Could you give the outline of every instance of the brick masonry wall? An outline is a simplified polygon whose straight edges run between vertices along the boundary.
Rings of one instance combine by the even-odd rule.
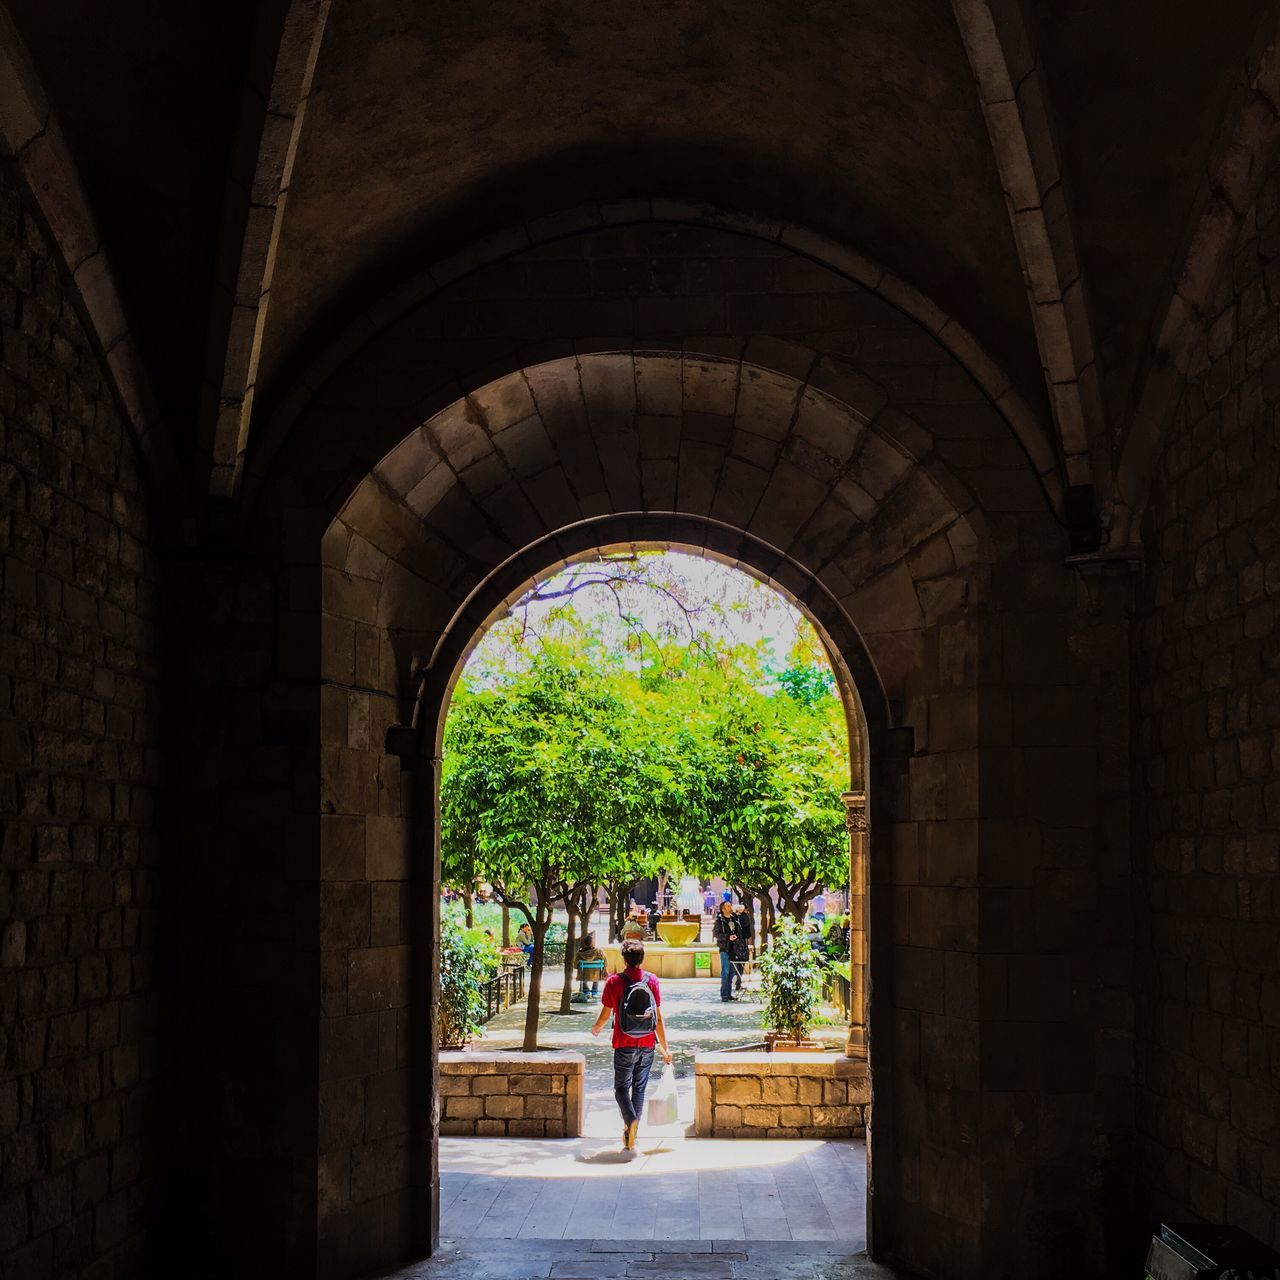
[[[864,1137],[870,1108],[870,1081],[865,1062],[819,1055],[791,1057],[760,1053],[700,1055],[695,1065],[696,1131],[699,1137],[802,1139]]]
[[[1280,635],[1276,618],[1280,581],[1280,445],[1276,415],[1280,392],[1280,178],[1274,164],[1261,196],[1243,225],[1233,262],[1219,284],[1215,305],[1203,323],[1198,357],[1160,459],[1144,536],[1147,558],[1133,640],[1136,702],[1137,894],[1138,1119],[1143,1207],[1149,1216],[1230,1221],[1280,1246],[1280,783]]]
[[[583,1130],[585,1057],[580,1054],[548,1055],[446,1052],[439,1058],[440,1134],[453,1136],[578,1137]]]
[[[5,169],[0,168],[0,541],[4,579],[0,605],[1,807],[4,823],[0,881],[0,1248],[5,1277],[139,1275],[157,1182],[164,1084],[172,1048],[162,1031],[169,1011],[158,985],[162,884],[155,814],[160,783],[159,570],[149,549],[150,529],[134,452],[46,239]]]

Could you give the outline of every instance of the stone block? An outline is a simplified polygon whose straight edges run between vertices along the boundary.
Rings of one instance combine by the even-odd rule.
[[[744,1107],[742,1112],[744,1124],[749,1127],[757,1129],[779,1126],[779,1108],[775,1106],[749,1106]]]
[[[485,1099],[479,1097],[465,1096],[452,1096],[445,1100],[444,1115],[450,1119],[476,1119],[485,1115]]]
[[[552,1094],[552,1077],[543,1075],[541,1076],[513,1076],[510,1081],[510,1092],[514,1094]]]
[[[762,1082],[762,1101],[769,1104],[789,1104],[797,1102],[800,1080],[793,1076],[768,1076]]]
[[[824,1106],[812,1108],[812,1123],[818,1127],[846,1131],[861,1122],[861,1112],[859,1108],[851,1106]]]
[[[714,1128],[717,1133],[739,1127],[742,1122],[742,1110],[738,1105],[715,1105],[714,1112]]]
[[[808,1127],[812,1122],[812,1111],[810,1107],[795,1105],[785,1105],[779,1108],[779,1118],[780,1126],[787,1129],[798,1129]]]
[[[819,1079],[809,1078],[800,1078],[797,1082],[797,1102],[802,1105],[809,1106],[817,1105],[822,1103],[822,1086],[823,1082]]]
[[[757,1079],[735,1077],[717,1078],[714,1087],[714,1098],[717,1105],[724,1103],[748,1104],[757,1103],[761,1100],[761,1081]]]
[[[509,1093],[510,1077],[503,1075],[495,1076],[487,1075],[476,1077],[472,1083],[471,1092],[476,1095],[496,1095]]]
[[[545,1135],[545,1123],[543,1119],[527,1118],[514,1118],[508,1121],[507,1130],[508,1136],[540,1137]]]
[[[508,1119],[521,1117],[525,1116],[525,1098],[520,1096],[491,1095],[483,1100],[485,1113],[487,1117]],[[482,1099],[472,1099],[478,1102]]]
[[[564,1103],[562,1099],[552,1096],[527,1096],[524,1100],[524,1114],[529,1117],[548,1118],[564,1118]]]
[[[506,1121],[499,1119],[482,1119],[476,1121],[474,1131],[476,1136],[505,1136],[506,1130]]]
[[[471,1079],[465,1076],[448,1074],[442,1070],[440,1075],[438,1091],[440,1095],[444,1097],[471,1094]]]

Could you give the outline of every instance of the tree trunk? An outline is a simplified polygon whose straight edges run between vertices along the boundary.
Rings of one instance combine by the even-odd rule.
[[[573,989],[573,979],[577,948],[577,941],[575,913],[575,900],[573,894],[568,894],[565,900],[567,915],[567,930],[563,970],[563,984],[559,1009],[561,1015],[570,1014]]]
[[[589,918],[594,898],[594,892],[591,886],[584,886],[579,890],[567,895],[565,900],[568,919],[568,936],[566,942],[564,973],[564,987],[562,993],[559,1012],[564,1015],[569,1013],[576,967],[577,938],[585,936],[589,929]]]
[[[626,906],[624,888],[616,883],[611,889],[610,897],[611,909],[611,941],[621,940],[623,927],[626,917]]]
[[[666,908],[666,887],[669,881],[669,872],[665,871],[660,871],[658,876],[657,899],[659,910],[665,912]]]
[[[538,1047],[537,1041],[543,966],[545,951],[545,938],[550,919],[544,912],[544,908],[539,904],[532,926],[534,936],[532,961],[529,982],[523,1043],[522,1047],[525,1052],[535,1052]]]
[[[509,908],[504,904],[502,907],[502,947],[506,948],[511,946],[510,927],[510,917]]]
[[[465,912],[465,922],[467,929],[474,928],[474,907],[473,892],[471,887],[468,887],[463,890],[463,897]]]

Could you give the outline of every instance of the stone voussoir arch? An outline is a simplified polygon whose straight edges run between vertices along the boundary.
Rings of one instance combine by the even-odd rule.
[[[322,545],[326,614],[377,626],[382,651],[376,683],[386,697],[415,697],[423,671],[444,669],[455,637],[485,628],[495,604],[486,587],[498,573],[524,581],[546,569],[545,548],[558,545],[562,561],[582,553],[578,532],[604,517],[650,523],[628,539],[652,539],[652,520],[677,529],[719,529],[715,553],[742,560],[733,539],[751,542],[751,565],[797,597],[819,583],[811,608],[820,627],[853,625],[876,652],[876,667],[889,675],[883,695],[896,702],[909,696],[914,642],[931,626],[968,608],[969,581],[994,559],[991,542],[972,496],[934,456],[913,457],[876,419],[810,382],[737,360],[663,353],[611,354],[565,358],[511,373],[446,406],[403,439],[357,483],[331,523]]]
[[[486,268],[519,259],[521,255],[592,233],[638,226],[702,228],[765,243],[826,269],[835,277],[862,287],[917,325],[963,370],[1010,428],[1030,463],[1052,509],[1060,514],[1064,487],[1052,431],[972,333],[918,290],[867,257],[803,226],[684,201],[656,199],[593,204],[538,219],[492,236],[417,273],[354,316],[290,384],[257,429],[257,442],[248,454],[239,491],[242,501],[252,502],[292,434],[324,400],[335,379],[418,309],[458,287]],[[595,353],[616,348],[596,337],[527,342],[514,357],[509,344],[495,343],[491,353],[474,357],[468,366],[439,379],[429,393],[397,408],[403,432],[473,385],[499,375],[506,367],[552,356]],[[752,335],[751,341],[802,351],[804,344]],[[732,346],[733,336],[717,335],[716,355]],[[804,355],[791,355],[789,368]]]

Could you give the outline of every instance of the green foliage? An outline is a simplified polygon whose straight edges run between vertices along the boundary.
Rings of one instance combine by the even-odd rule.
[[[785,667],[777,676],[777,682],[781,689],[796,702],[808,707],[820,704],[835,694],[835,679],[832,669],[810,662]]]
[[[789,609],[776,594],[753,582],[745,598],[709,608],[692,601],[691,586],[660,557],[639,555],[577,566],[543,583],[488,633],[455,690],[445,730],[442,775],[441,860],[445,882],[459,887],[489,881],[497,898],[541,932],[549,924],[551,909],[588,885],[624,885],[661,872],[718,875],[757,894],[776,887],[785,913],[799,914],[818,887],[845,883],[849,856],[840,795],[849,785],[847,725],[817,634],[796,614],[784,661],[758,627],[762,610]],[[536,939],[525,1047],[532,1049],[545,947]],[[646,591],[675,612],[654,624],[644,605]],[[578,610],[578,597],[602,591],[614,607]],[[727,622],[752,624],[758,632],[750,644],[736,640]]]
[[[782,919],[771,945],[759,958],[759,967],[762,975],[763,1021],[766,1029],[776,1031],[795,1041],[802,1040],[819,1019],[823,964],[813,951],[806,931],[794,920]]]
[[[445,911],[441,933],[441,970],[440,1027],[442,1047],[459,1046],[482,1034],[485,1009],[483,986],[493,975],[498,964],[496,947],[477,929],[466,929],[461,911],[452,904]]]

